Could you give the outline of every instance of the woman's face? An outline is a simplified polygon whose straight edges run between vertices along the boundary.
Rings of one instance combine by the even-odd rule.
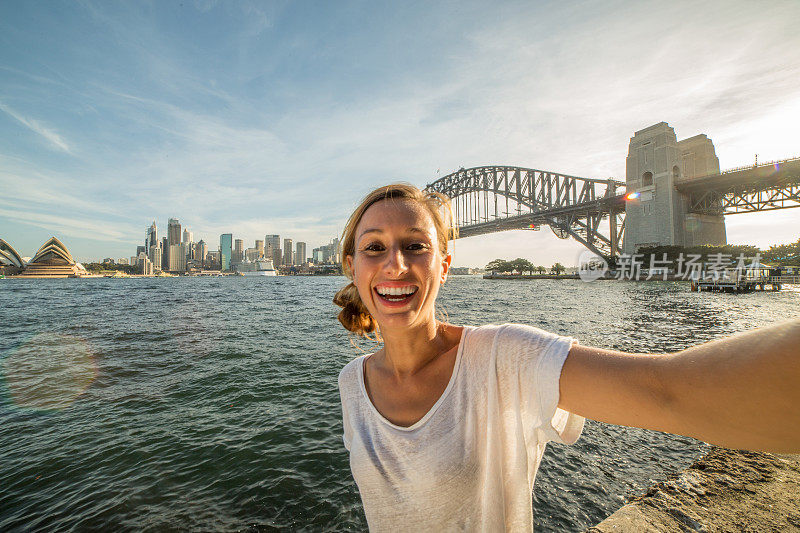
[[[435,321],[434,304],[440,285],[445,281],[451,258],[442,256],[433,219],[428,211],[416,202],[402,199],[380,200],[368,208],[355,230],[355,255],[346,257],[353,275],[353,280],[365,305],[384,333],[394,329],[408,328]]]

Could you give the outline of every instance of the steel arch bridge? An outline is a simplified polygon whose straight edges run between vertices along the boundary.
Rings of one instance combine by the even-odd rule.
[[[576,177],[554,172],[511,166],[480,166],[466,169],[462,168],[429,184],[426,190],[442,193],[451,199],[458,236],[465,237],[516,229],[536,229],[547,224],[558,238],[566,239],[572,237],[593,252],[612,261],[618,256],[624,228],[625,208],[625,183],[610,179],[604,180]],[[601,230],[600,223],[605,218],[609,219],[608,232]]]

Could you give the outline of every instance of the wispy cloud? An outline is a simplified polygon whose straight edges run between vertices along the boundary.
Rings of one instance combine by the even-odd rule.
[[[51,146],[59,150],[67,153],[71,153],[71,149],[65,140],[57,133],[51,129],[46,127],[36,120],[24,117],[4,103],[0,101],[0,110],[1,110],[35,133],[41,136],[49,142]]]

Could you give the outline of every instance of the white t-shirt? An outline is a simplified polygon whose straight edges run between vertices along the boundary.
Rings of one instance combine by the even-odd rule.
[[[369,399],[364,384],[364,355],[348,363],[339,374],[345,446],[350,452],[350,466],[361,496],[370,531],[533,531],[532,493],[535,476],[548,440],[574,444],[582,431],[584,418],[558,408],[560,372],[571,345],[577,341],[529,326],[508,324],[501,326],[464,327],[451,379],[438,401],[418,422],[408,427],[397,426],[382,416]]]

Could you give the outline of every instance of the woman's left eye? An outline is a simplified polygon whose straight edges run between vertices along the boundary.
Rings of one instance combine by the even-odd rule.
[[[422,250],[426,249],[426,245],[423,243],[413,243],[408,245],[409,250]]]

